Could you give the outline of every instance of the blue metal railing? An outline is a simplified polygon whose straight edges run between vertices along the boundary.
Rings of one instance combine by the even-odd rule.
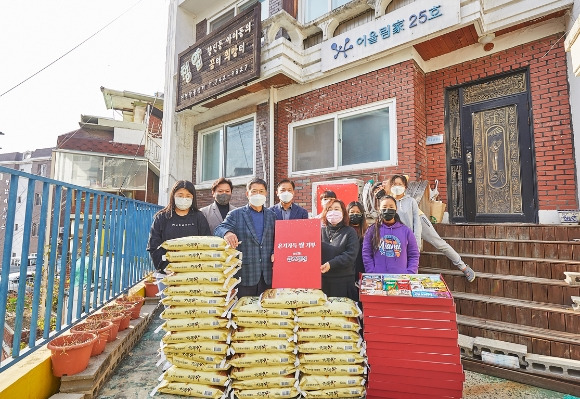
[[[1,371],[9,367],[113,298],[126,291],[154,269],[146,248],[150,226],[159,206],[65,183],[0,166],[0,174],[9,176],[9,190],[4,200],[6,205],[0,221],[0,237],[2,266],[0,276],[0,340],[2,351]],[[22,260],[16,270],[10,271],[13,252],[20,253]],[[35,267],[30,267],[27,259],[36,251]]]

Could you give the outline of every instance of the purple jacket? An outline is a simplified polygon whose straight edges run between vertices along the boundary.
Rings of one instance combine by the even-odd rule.
[[[374,252],[372,243],[375,232],[376,225],[369,226],[363,241],[362,255],[365,272],[370,273],[407,274],[416,274],[418,269],[419,257],[419,252],[416,240],[411,229],[399,222],[395,222],[392,226],[388,226],[383,223],[380,228],[380,236],[381,238],[378,250]]]

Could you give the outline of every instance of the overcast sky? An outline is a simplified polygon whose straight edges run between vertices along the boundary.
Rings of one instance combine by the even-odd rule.
[[[4,133],[0,138],[0,153],[30,150],[56,146],[57,136],[79,128],[80,114],[113,117],[113,111],[106,109],[100,87],[152,95],[156,92],[163,92],[168,5],[170,0],[33,0],[29,1],[4,1],[0,15],[0,94],[10,89],[70,50],[129,9],[131,9],[102,31],[66,56],[18,87],[0,97],[0,131]]]

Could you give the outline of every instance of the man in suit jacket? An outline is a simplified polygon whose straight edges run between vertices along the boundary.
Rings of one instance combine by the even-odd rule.
[[[200,209],[200,210],[206,218],[210,227],[211,232],[214,233],[215,228],[224,220],[228,212],[236,208],[230,204],[233,188],[231,180],[221,177],[214,182],[211,188],[214,201],[213,203]]]
[[[276,216],[271,210],[264,207],[267,193],[267,185],[265,181],[259,178],[254,178],[247,185],[246,195],[249,201],[248,205],[234,210],[228,213],[225,219],[215,230],[215,235],[223,237],[232,248],[236,248],[243,253],[241,270],[236,277],[241,277],[241,282],[238,286],[238,297],[249,296],[258,296],[272,285],[272,270],[274,247],[274,233]]]
[[[273,205],[270,209],[275,212],[277,221],[278,220],[308,219],[308,211],[297,204],[293,203],[294,192],[295,188],[295,183],[287,178],[279,182],[277,188],[277,195],[280,200],[279,204]]]

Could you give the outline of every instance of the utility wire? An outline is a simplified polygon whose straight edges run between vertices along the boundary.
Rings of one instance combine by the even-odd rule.
[[[17,84],[1,94],[0,93],[0,97],[1,97],[10,92],[32,78],[51,66],[79,47],[102,31],[136,6],[144,0],[140,0],[134,4],[118,16],[97,31],[68,51],[36,72]]]

